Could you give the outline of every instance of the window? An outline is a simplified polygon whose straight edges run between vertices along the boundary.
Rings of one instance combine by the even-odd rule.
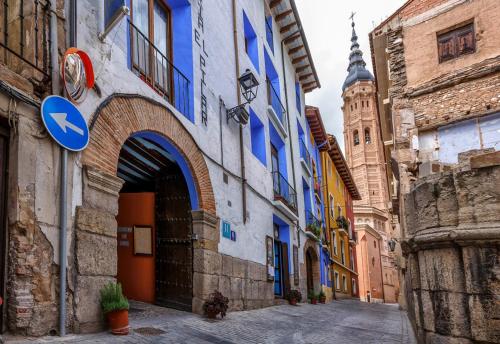
[[[245,12],[243,12],[244,36],[245,50],[252,63],[259,73],[258,45],[257,36],[254,29],[250,22],[250,21]]]
[[[329,194],[330,210],[330,215],[333,219],[335,217],[334,210],[334,196],[331,194]]]
[[[349,248],[350,254],[349,252],[350,258],[350,262],[349,266],[351,270],[354,270],[354,261],[353,248],[351,247]]]
[[[371,144],[370,128],[366,128],[364,133],[365,137],[365,144]]]
[[[336,270],[334,273],[335,277],[335,288],[338,290],[340,290],[339,273]]]
[[[335,231],[332,231],[332,235],[331,238],[332,236],[333,247],[334,255],[337,255],[337,244],[336,235]]]
[[[366,107],[369,107],[369,101],[367,99],[366,103]]]
[[[342,283],[343,291],[347,291],[347,280],[345,275],[342,275]]]
[[[362,108],[364,108],[364,104],[365,104],[363,100],[362,102],[361,105],[362,103]]]
[[[355,105],[355,109],[357,109],[357,102],[355,102],[354,105]]]
[[[268,15],[265,20],[266,30],[266,40],[272,52],[274,53],[274,41],[272,23],[272,19],[273,19],[272,15]]]
[[[354,145],[359,145],[359,137],[358,130],[354,130],[353,135],[353,139]]]
[[[341,238],[340,243],[341,257],[341,261],[342,265],[345,265],[345,255],[344,242]]]
[[[476,49],[475,35],[474,30],[474,24],[473,22],[437,35],[438,53],[439,63],[454,59],[466,54],[474,53]]]
[[[351,103],[350,107],[352,113],[353,110],[353,105]]]
[[[376,241],[374,241],[374,248],[378,247],[377,246]]]
[[[266,153],[265,128],[263,124],[258,117],[254,111],[250,107],[250,124],[251,140],[251,144],[252,152],[257,159],[263,164],[266,165]]]
[[[295,83],[296,99],[296,107],[300,115],[302,114],[301,107],[301,90],[300,83],[298,82]]]
[[[170,10],[164,5],[163,1],[153,0],[132,0],[132,23],[131,44],[132,52],[131,56],[132,60],[132,69],[146,82],[171,102],[172,92],[171,88],[173,71],[171,67],[172,56],[171,47],[172,43],[170,29],[171,25]]]
[[[356,281],[353,277],[352,282],[352,291],[353,295],[356,295],[357,293],[357,288]]]

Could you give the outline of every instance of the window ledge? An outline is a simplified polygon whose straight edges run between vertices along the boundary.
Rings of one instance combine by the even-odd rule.
[[[267,110],[269,117],[275,126],[278,130],[278,132],[283,140],[284,142],[287,137],[287,132],[285,128],[280,120],[278,116],[275,112],[272,106],[268,105]]]
[[[293,221],[297,221],[300,219],[299,218],[289,207],[286,203],[280,200],[273,200],[272,203],[276,208],[280,210],[283,214],[291,220]]]
[[[312,172],[309,167],[306,161],[301,157],[300,160],[302,166],[308,177],[312,177]]]

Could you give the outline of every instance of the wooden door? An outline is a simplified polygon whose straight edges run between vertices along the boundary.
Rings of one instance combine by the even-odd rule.
[[[6,315],[5,300],[5,285],[6,281],[5,278],[7,269],[6,265],[7,259],[7,244],[6,213],[7,189],[7,174],[8,152],[8,148],[9,134],[8,130],[3,127],[0,127],[0,295],[4,301],[4,305],[0,306],[0,332],[4,333],[4,319]]]
[[[285,241],[282,244],[282,265],[283,287],[283,296],[286,297],[291,288],[289,270],[289,260],[288,249],[288,245]]]
[[[176,166],[162,172],[156,183],[156,228],[155,295],[156,303],[163,306],[189,311],[192,311],[192,277],[193,271],[191,230],[191,208],[187,186],[179,168]]]
[[[313,259],[312,259],[310,251],[308,250],[306,253],[306,264],[307,284],[307,292],[314,291],[313,271],[312,270]]]

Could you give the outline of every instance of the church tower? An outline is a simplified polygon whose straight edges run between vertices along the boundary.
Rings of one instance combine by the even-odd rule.
[[[376,92],[373,74],[365,68],[366,64],[359,46],[354,21],[352,25],[351,50],[349,58],[348,74],[342,87],[344,126],[344,135],[346,158],[356,184],[360,192],[362,199],[354,202],[355,229],[358,236],[358,245],[357,249],[360,292],[361,300],[371,302],[396,302],[399,291],[398,274],[392,256],[389,252],[387,243],[391,236],[392,230],[389,197],[387,184],[383,146],[379,132],[379,124],[376,105]]]

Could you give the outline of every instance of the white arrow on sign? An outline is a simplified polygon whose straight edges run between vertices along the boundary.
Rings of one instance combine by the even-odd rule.
[[[70,122],[66,119],[67,117],[67,113],[50,113],[50,115],[62,130],[66,133],[68,128],[74,131],[78,134],[82,136],[84,135],[84,130]]]

